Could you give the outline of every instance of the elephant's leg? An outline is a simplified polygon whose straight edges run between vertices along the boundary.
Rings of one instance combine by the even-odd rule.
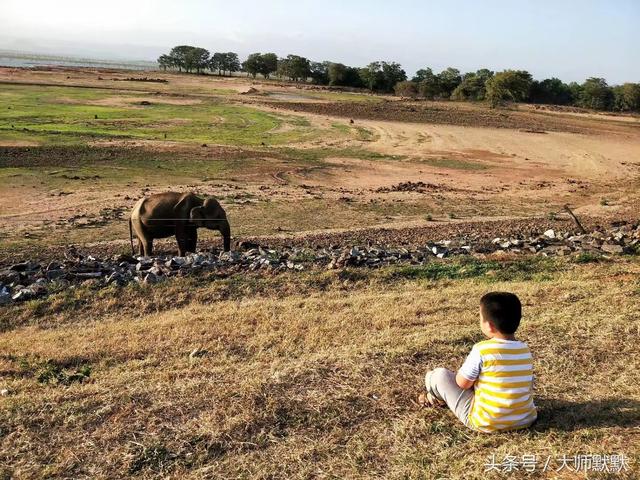
[[[186,255],[187,251],[187,241],[186,237],[182,234],[183,235],[176,235],[176,239],[178,244],[178,254],[180,257],[184,257]]]
[[[152,238],[148,239],[144,238],[146,239],[141,239],[141,246],[143,251],[143,255],[149,257],[153,255],[153,240]]]
[[[186,241],[186,251],[191,252],[195,253],[196,251],[197,239],[197,230],[193,228],[193,231],[189,232]]]

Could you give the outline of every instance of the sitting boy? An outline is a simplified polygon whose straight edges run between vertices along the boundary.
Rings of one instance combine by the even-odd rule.
[[[480,326],[482,333],[490,339],[476,343],[457,374],[444,368],[436,368],[425,375],[426,391],[417,399],[421,405],[440,405],[445,403],[466,426],[477,431],[488,432],[511,430],[529,427],[536,419],[537,413],[532,396],[533,373],[531,352],[525,343],[517,340],[514,335],[521,320],[521,302],[515,294],[504,292],[490,292],[480,299]]]

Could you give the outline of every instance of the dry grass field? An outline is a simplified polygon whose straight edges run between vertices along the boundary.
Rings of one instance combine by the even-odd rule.
[[[640,443],[640,390],[637,379],[640,320],[640,263],[635,259],[582,265],[566,261],[536,263],[527,271],[506,270],[471,278],[407,278],[402,270],[326,272],[273,278],[197,279],[150,288],[128,288],[116,295],[83,290],[3,313],[4,321],[15,323],[0,336],[2,377],[12,395],[1,400],[0,423],[2,434],[0,465],[18,478],[121,478],[127,476],[189,478],[502,478],[484,473],[488,456],[529,455],[558,458],[562,455],[623,453],[636,460]],[[530,344],[535,356],[536,396],[541,418],[532,430],[490,436],[467,431],[446,409],[419,409],[414,402],[424,372],[438,365],[456,369],[473,343],[481,339],[477,323],[477,298],[493,288],[514,291],[523,299],[525,317],[519,336]],[[552,463],[547,478],[583,478],[567,469],[558,473]],[[620,474],[593,478],[637,478],[637,464]]]
[[[447,259],[416,267],[309,269],[302,272],[219,274],[207,271],[154,285],[99,288],[90,281],[42,298],[0,307],[0,401],[0,478],[297,478],[462,479],[505,478],[638,478],[640,446],[640,261],[637,255],[547,257],[542,256],[479,256],[467,260]],[[216,195],[227,210],[235,241],[250,237],[265,242],[297,242],[308,237],[347,246],[351,233],[381,231],[402,245],[420,227],[473,230],[478,221],[518,227],[518,219],[551,219],[568,202],[589,226],[640,217],[640,119],[633,117],[515,107],[505,110],[452,102],[413,102],[390,97],[304,89],[278,83],[153,72],[168,83],[128,81],[131,72],[78,69],[0,69],[0,268],[22,260],[56,261],[70,244],[97,255],[128,252],[127,211],[140,196],[170,189]],[[415,402],[425,372],[438,365],[456,369],[481,335],[478,325],[478,298],[489,290],[511,290],[522,298],[525,318],[518,334],[533,350],[539,421],[529,430],[491,436],[468,431],[445,409],[420,409]],[[562,456],[624,454],[629,464],[620,472],[577,472],[559,465]],[[485,472],[490,456],[537,455],[536,472]],[[201,249],[218,246],[218,236],[203,231]],[[396,187],[406,181],[424,182],[426,189],[405,191]],[[160,251],[176,250],[173,239],[160,244]]]

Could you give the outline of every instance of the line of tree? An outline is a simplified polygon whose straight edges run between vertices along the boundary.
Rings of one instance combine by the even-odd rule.
[[[206,70],[216,72],[220,75],[229,74],[239,71],[241,67],[238,55],[233,52],[217,52],[212,55],[207,49],[185,45],[173,47],[169,54],[164,54],[159,57],[157,62],[162,70],[175,69],[189,73],[191,72],[202,73]]]
[[[499,72],[483,69],[462,74],[459,70],[451,67],[436,74],[431,68],[419,69],[411,80],[407,79],[406,73],[398,62],[376,61],[360,69],[331,61],[315,62],[299,55],[289,55],[280,59],[275,53],[252,53],[242,64],[235,52],[211,53],[203,48],[183,45],[174,47],[168,54],[159,56],[158,63],[161,68],[189,72],[202,73],[208,70],[223,75],[242,71],[255,78],[259,75],[267,79],[275,75],[279,78],[299,82],[310,82],[319,85],[365,88],[371,91],[386,93],[394,92],[398,95],[411,98],[463,100],[468,101],[486,101],[493,107],[509,102],[526,102],[543,104],[566,105],[609,111],[640,111],[640,83],[627,83],[610,87],[605,79],[592,77],[581,84],[574,82],[567,84],[556,78],[534,80],[529,72],[522,70],[506,70]]]
[[[474,101],[487,101],[494,107],[507,102],[525,102],[541,104],[567,105],[609,111],[640,111],[640,83],[626,83],[622,85],[609,86],[604,78],[590,77],[581,84],[574,82],[567,84],[556,78],[545,79],[540,81],[534,80],[529,72],[522,70],[506,70],[495,73],[487,69],[462,74],[456,68],[448,68],[437,74],[429,68],[417,71],[411,81],[403,81],[396,84],[394,89],[397,95],[414,98],[463,100]]]

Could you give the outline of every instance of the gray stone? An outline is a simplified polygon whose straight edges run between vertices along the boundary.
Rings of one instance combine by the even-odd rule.
[[[65,275],[65,271],[61,269],[54,269],[46,271],[46,275],[48,280],[55,280],[61,278]]]
[[[608,243],[604,243],[601,247],[602,251],[613,254],[621,254],[624,252],[624,248],[621,245]]]
[[[5,305],[11,302],[12,298],[12,296],[8,288],[8,287],[4,286],[4,285],[0,287],[0,305]]]
[[[146,274],[143,280],[143,283],[146,284],[155,284],[159,282],[159,278],[154,274],[153,273],[150,273]]]
[[[550,230],[545,231],[543,235],[548,238],[550,239],[554,239],[556,238],[556,234],[554,230],[552,229],[548,229]]]

